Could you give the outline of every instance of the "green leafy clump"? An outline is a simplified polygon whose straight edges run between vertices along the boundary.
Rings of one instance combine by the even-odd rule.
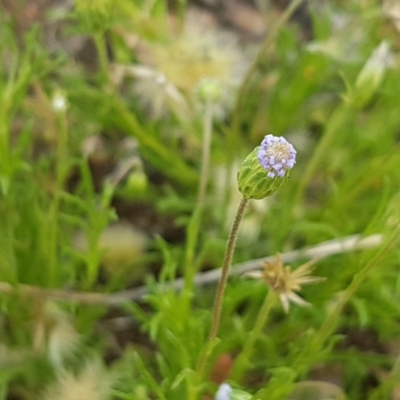
[[[255,35],[247,34],[243,12],[240,21],[221,8],[193,6],[190,2],[138,1],[76,0],[72,9],[38,5],[34,10],[6,1],[0,11],[0,400],[207,399],[325,399],[374,400],[392,398],[398,391],[399,281],[398,277],[400,201],[399,112],[399,34],[395,2],[333,2],[322,4],[292,1],[284,11],[240,3],[256,14],[266,27]],[[261,146],[281,139],[294,145],[278,155]]]

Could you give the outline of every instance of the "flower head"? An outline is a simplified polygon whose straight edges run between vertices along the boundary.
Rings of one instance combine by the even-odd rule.
[[[168,110],[174,112],[179,117],[183,119],[187,118],[189,111],[188,105],[186,99],[177,87],[169,81],[164,74],[150,67],[143,65],[127,66],[116,64],[113,67],[113,79],[117,85],[121,84],[125,77],[131,77],[135,78],[134,92],[138,97],[142,104],[143,108],[147,110],[152,118],[160,118],[164,116]]]
[[[265,136],[258,151],[258,159],[263,168],[268,171],[268,178],[274,178],[275,176],[284,177],[288,171],[293,167],[296,161],[296,151],[292,145],[283,137],[277,137],[270,134],[270,135]]]
[[[112,385],[113,384],[111,376],[108,375],[100,363],[96,361],[89,361],[79,373],[75,374],[72,372],[65,370],[60,371],[55,382],[49,385],[44,392],[43,397],[46,400],[80,400],[84,399],[91,400],[104,400],[109,399]]]
[[[307,302],[296,293],[300,291],[303,285],[320,282],[326,278],[309,276],[312,271],[312,267],[316,260],[312,260],[293,271],[291,271],[291,266],[284,266],[281,255],[279,254],[271,261],[265,261],[263,264],[263,271],[258,271],[247,273],[246,276],[264,280],[269,287],[279,295],[282,304],[285,312],[289,311],[290,301],[301,306],[306,306],[310,304]]]
[[[47,303],[45,313],[46,321],[44,321],[48,326],[47,354],[50,361],[55,368],[62,368],[68,357],[75,353],[81,341],[81,337],[66,313],[53,303]]]
[[[238,181],[239,191],[247,198],[261,199],[274,194],[289,176],[289,172],[296,162],[296,151],[291,144],[282,137],[278,137],[271,135],[266,135],[260,146],[255,148],[244,160],[238,173]]]
[[[227,383],[222,383],[219,387],[217,392],[215,396],[215,400],[230,400],[231,395],[232,391],[232,387]]]
[[[163,79],[166,83],[157,86],[149,79],[135,81],[135,85],[140,84],[136,91],[140,101],[147,103],[154,101],[158,103],[161,96],[160,89],[166,91],[167,85],[184,97],[190,106],[190,111],[199,112],[204,112],[204,98],[212,97],[213,109],[213,118],[225,117],[227,111],[233,107],[236,92],[248,67],[248,62],[235,38],[228,33],[213,29],[197,19],[193,22],[190,12],[186,16],[185,26],[176,33],[163,32],[162,40],[142,42],[137,55],[140,62],[153,68]],[[163,102],[163,110],[169,112],[171,104]],[[188,112],[184,110],[177,116],[187,116]],[[153,86],[152,90],[146,88],[146,84]],[[208,88],[204,89],[204,82],[208,83]],[[168,93],[169,98],[174,93]],[[175,107],[171,110],[176,113]],[[179,104],[177,108],[182,108]]]
[[[229,36],[224,35],[219,32],[212,29],[203,29],[195,24],[189,25],[191,21],[187,21],[187,26],[180,34],[162,42],[158,45],[153,45],[152,49],[152,53],[155,66],[180,90],[185,93],[192,93],[196,90],[199,83],[205,78],[217,80],[224,86],[237,86],[246,69],[246,65],[241,59],[241,53],[235,40]]]
[[[221,84],[218,80],[210,78],[203,78],[199,83],[197,87],[197,92],[198,96],[201,100],[205,102],[209,101],[213,102],[218,102],[221,98],[223,90],[222,89]]]

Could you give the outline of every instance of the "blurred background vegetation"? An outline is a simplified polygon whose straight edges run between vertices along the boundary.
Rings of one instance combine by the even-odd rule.
[[[164,1],[160,0],[1,0],[0,17],[0,399],[14,400],[181,399],[213,399],[220,383],[227,382],[234,392],[220,399],[334,399],[368,400],[400,399],[400,294],[398,233],[400,193],[400,3],[395,0],[231,0]],[[235,177],[242,160],[268,133],[287,138],[297,150],[297,163],[287,183],[272,197],[250,203],[240,229],[234,261],[260,267],[259,259],[298,250],[291,263],[294,269],[309,259],[304,249],[332,240],[338,247],[335,255],[325,254],[315,267],[324,282],[305,288],[301,294],[313,307],[291,306],[287,315],[278,303],[269,312],[267,322],[255,330],[268,289],[264,283],[232,276],[225,296],[219,342],[212,348],[205,371],[199,371],[198,362],[206,342],[218,274],[209,273],[220,268],[231,223],[240,198]],[[374,238],[361,250],[340,248],[350,235]],[[237,367],[244,347],[256,330],[249,357]]]

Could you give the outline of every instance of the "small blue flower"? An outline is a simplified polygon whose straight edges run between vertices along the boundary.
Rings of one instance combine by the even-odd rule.
[[[215,396],[215,400],[230,400],[231,395],[232,391],[232,387],[228,384],[226,383],[222,383],[219,387],[217,392]]]
[[[267,176],[272,179],[276,176],[280,177],[284,177],[287,171],[291,169],[296,162],[296,151],[292,145],[283,137],[277,137],[270,134],[265,136],[258,151],[258,159],[261,165],[265,170],[269,171]]]
[[[245,159],[242,163],[238,173],[238,187],[240,192],[248,199],[261,199],[274,194],[279,188],[289,177],[290,170],[294,165],[296,161],[296,151],[291,144],[282,137],[278,137],[271,135],[266,135],[260,146],[256,147]]]

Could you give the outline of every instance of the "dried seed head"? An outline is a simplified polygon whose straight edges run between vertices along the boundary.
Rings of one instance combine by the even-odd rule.
[[[320,282],[326,278],[316,277],[308,275],[312,272],[312,267],[316,260],[312,260],[293,271],[289,266],[284,266],[281,255],[279,254],[271,261],[266,261],[262,264],[263,268],[263,271],[248,272],[246,276],[262,280],[269,286],[271,290],[275,291],[279,296],[285,312],[289,312],[290,301],[301,306],[306,306],[310,304],[307,302],[296,293],[300,291],[303,285]]]
[[[109,399],[111,395],[112,379],[105,371],[103,367],[97,361],[89,361],[80,372],[76,374],[69,371],[63,370],[58,374],[56,382],[48,386],[43,395],[44,400],[104,400]]]

